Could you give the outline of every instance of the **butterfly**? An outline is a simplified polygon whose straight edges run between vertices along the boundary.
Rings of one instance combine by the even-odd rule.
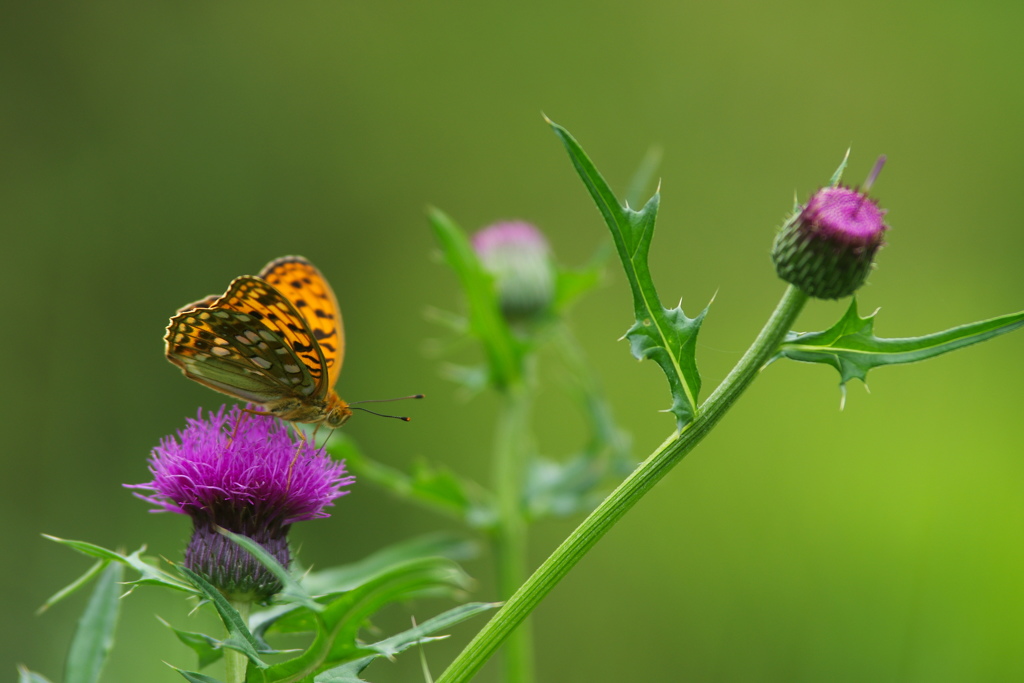
[[[165,355],[187,377],[221,393],[261,406],[265,411],[250,411],[296,422],[338,427],[350,417],[353,409],[334,390],[344,356],[344,336],[341,313],[329,283],[309,261],[299,256],[286,256],[270,262],[257,276],[245,275],[233,279],[224,295],[212,295],[180,309],[167,326]]]

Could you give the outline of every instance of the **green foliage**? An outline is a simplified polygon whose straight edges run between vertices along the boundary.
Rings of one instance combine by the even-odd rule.
[[[373,615],[388,604],[422,598],[462,598],[472,581],[452,559],[464,559],[475,555],[475,545],[451,534],[435,534],[399,543],[353,564],[304,574],[300,581],[252,539],[223,530],[219,531],[252,554],[283,582],[284,588],[274,599],[277,603],[254,614],[248,622],[220,592],[199,575],[182,566],[176,567],[186,581],[170,576],[141,559],[141,549],[128,556],[86,542],[52,539],[87,556],[102,558],[80,578],[45,602],[47,608],[98,578],[92,598],[82,618],[68,659],[65,681],[93,683],[111,647],[124,566],[143,572],[144,578],[127,583],[130,587],[143,582],[188,593],[213,606],[228,632],[224,640],[205,634],[170,627],[178,639],[196,653],[201,669],[223,658],[226,648],[242,653],[251,665],[248,680],[257,683],[309,680],[317,674],[356,662],[356,674],[378,657],[391,657],[413,645],[435,640],[428,635],[496,606],[476,602],[450,610],[413,628],[366,645],[358,640],[358,633]],[[311,633],[312,644],[297,655],[277,663],[267,662],[266,655],[284,656],[289,653],[271,648],[264,639],[268,633]],[[173,667],[189,682],[216,683],[216,679],[204,674]],[[24,683],[44,683],[44,678],[23,668],[19,675]]]
[[[199,668],[204,668],[217,661],[223,656],[223,642],[206,634],[181,630],[174,627],[164,620],[158,617],[159,621],[176,635],[180,642],[188,647],[197,654]]]
[[[564,459],[555,460],[538,456],[532,459],[527,468],[524,495],[527,516],[534,520],[550,516],[563,517],[591,510],[604,496],[601,486],[609,479],[623,477],[636,466],[631,456],[629,436],[617,426],[593,372],[585,363],[567,330],[563,329],[557,340],[565,362],[571,371],[572,384],[570,391],[580,406],[588,426],[588,441],[580,451]]]
[[[173,666],[170,667],[179,673],[190,683],[223,683],[218,679],[201,673],[184,670]]]
[[[649,270],[648,258],[661,194],[656,192],[639,212],[621,205],[608,185],[579,144],[563,127],[548,121],[564,144],[572,162],[595,202],[610,231],[633,294],[635,321],[626,333],[634,358],[651,358],[662,368],[668,380],[673,401],[670,410],[676,416],[677,428],[681,429],[696,416],[701,381],[695,359],[695,345],[700,326],[706,313],[706,308],[694,318],[688,318],[679,307],[668,309],[661,304]]]
[[[366,650],[372,650],[376,653],[346,663],[318,674],[314,679],[314,683],[366,683],[363,679],[358,675],[374,661],[382,657],[389,659],[413,646],[445,638],[430,636],[440,630],[447,628],[478,614],[495,608],[498,604],[490,603],[468,603],[447,611],[419,625],[388,638],[366,646]]]
[[[175,631],[179,638],[198,653],[201,667],[217,660],[225,647],[242,652],[260,671],[250,675],[250,679],[267,683],[279,681],[297,681],[355,659],[392,655],[394,648],[386,644],[378,648],[357,643],[358,632],[370,616],[389,603],[421,597],[449,596],[468,587],[468,578],[449,559],[418,556],[441,545],[439,539],[406,544],[348,571],[320,572],[312,581],[327,592],[314,598],[301,583],[289,576],[284,580],[287,590],[278,597],[284,602],[254,620],[256,629],[251,630],[237,611],[211,586],[200,577],[182,567],[183,572],[217,611],[230,635],[224,642],[202,634]],[[272,666],[261,660],[259,654],[274,653],[261,640],[268,630],[284,633],[313,632],[313,643],[299,655]],[[244,547],[276,575],[288,574],[287,570],[250,540],[235,534],[224,534]],[[181,674],[191,681],[192,671]],[[396,561],[385,565],[384,557]]]
[[[99,558],[104,561],[115,562],[135,570],[140,574],[140,578],[129,582],[129,585],[154,585],[194,594],[196,590],[187,583],[160,569],[155,565],[156,559],[143,559],[142,554],[145,550],[145,546],[128,555],[85,542],[58,538],[43,534],[44,537],[66,546],[84,555]],[[48,599],[44,606],[45,609],[73,593],[88,583],[95,575],[95,564],[86,574]]]
[[[218,533],[225,536],[242,547],[273,573],[276,578],[282,583],[282,589],[275,597],[287,602],[293,602],[315,612],[323,609],[321,605],[315,602],[310,595],[291,574],[288,569],[283,566],[259,544],[247,537],[221,528],[217,528]]]
[[[463,478],[443,466],[437,466],[421,460],[414,464],[411,474],[368,458],[349,438],[335,438],[327,447],[334,459],[344,459],[350,470],[362,479],[371,481],[401,498],[415,502],[434,511],[459,520],[474,528],[489,528],[493,526],[497,515],[493,498],[490,493],[474,482]]]
[[[385,572],[390,568],[410,561],[428,558],[444,558],[455,561],[471,559],[477,556],[479,549],[477,544],[460,535],[446,532],[440,532],[420,536],[390,545],[356,562],[323,570],[305,573],[301,584],[312,593],[320,595],[335,591],[350,590]]]
[[[841,386],[852,379],[866,380],[867,372],[876,367],[917,362],[993,338],[1024,326],[1024,312],[1010,314],[919,337],[903,338],[882,338],[875,336],[873,328],[877,311],[866,317],[859,316],[855,298],[844,315],[837,323],[825,331],[808,333],[789,332],[776,357],[806,362],[829,364],[839,372]]]
[[[607,259],[607,249],[599,249],[590,262],[582,268],[576,269],[557,267],[555,273],[555,292],[552,308],[556,316],[564,315],[573,304],[585,294],[593,290],[600,281],[604,263]]]
[[[73,639],[65,666],[64,683],[96,683],[99,679],[101,671],[114,644],[114,633],[119,613],[121,590],[120,582],[123,578],[124,568],[120,563],[110,562],[101,572],[87,606],[81,617]]]
[[[51,683],[49,680],[40,674],[31,671],[24,667],[19,665],[18,669],[19,673],[18,683]]]
[[[178,568],[200,592],[205,599],[215,608],[228,633],[228,638],[221,642],[223,647],[238,651],[245,655],[252,664],[261,669],[266,669],[269,665],[259,657],[262,646],[250,631],[242,616],[215,587],[210,584],[202,577],[182,566]]]
[[[467,297],[469,332],[481,342],[487,357],[491,380],[497,388],[504,389],[523,380],[523,345],[512,333],[507,323],[501,315],[493,279],[483,268],[463,230],[439,209],[429,209],[428,214],[429,222],[441,247],[446,261],[458,277],[462,290]]]
[[[40,614],[65,598],[73,594],[82,588],[94,579],[110,564],[110,560],[99,560],[88,569],[84,574],[67,586],[63,588],[46,600],[42,606],[37,610],[37,614]]]

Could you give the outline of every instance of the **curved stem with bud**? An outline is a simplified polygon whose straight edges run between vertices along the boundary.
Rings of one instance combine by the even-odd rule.
[[[696,418],[677,433],[672,435],[606,498],[566,539],[521,586],[467,646],[440,677],[436,683],[459,683],[470,680],[501,644],[527,617],[536,606],[600,539],[617,522],[663,477],[708,434],[776,352],[809,297],[795,286],[790,286],[762,330],[736,366],[703,404]]]

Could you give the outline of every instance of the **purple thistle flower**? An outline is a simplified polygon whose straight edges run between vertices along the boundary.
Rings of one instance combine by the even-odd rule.
[[[547,241],[538,229],[529,223],[518,221],[495,223],[478,231],[472,238],[473,247],[486,271],[493,275],[502,312],[509,322],[518,322],[538,318],[548,310],[554,297],[554,273]]]
[[[839,186],[822,188],[811,197],[798,215],[784,226],[776,239],[772,254],[779,277],[795,285],[811,296],[824,299],[837,299],[851,294],[863,284],[872,267],[875,254],[883,244],[883,233],[889,228],[884,222],[885,211],[866,194],[885,162],[884,156],[877,161],[862,190]]]
[[[225,406],[203,418],[202,411],[174,436],[165,437],[151,453],[149,469],[154,479],[149,483],[124,486],[146,492],[133,494],[157,507],[152,512],[168,511],[191,516],[194,532],[185,553],[184,566],[198,573],[227,595],[265,600],[281,589],[279,581],[245,550],[216,531],[217,526],[249,537],[259,543],[285,567],[291,563],[286,534],[293,522],[328,517],[324,509],[347,492],[340,489],[353,483],[355,477],[345,476],[345,466],[292,435],[287,425],[271,417],[249,414],[236,405],[227,411]]]

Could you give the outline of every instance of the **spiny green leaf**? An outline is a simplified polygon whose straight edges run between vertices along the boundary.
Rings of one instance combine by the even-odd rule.
[[[459,623],[480,613],[497,607],[499,603],[468,603],[447,611],[431,619],[408,630],[367,646],[366,649],[373,650],[378,654],[369,655],[323,672],[314,678],[314,683],[366,683],[358,675],[375,660],[382,657],[390,658],[415,645],[442,639],[446,636],[428,637],[433,633]]]
[[[315,611],[321,610],[322,606],[315,602],[309,594],[294,578],[288,570],[283,566],[259,544],[248,537],[217,527],[217,531],[228,538],[251,554],[272,573],[282,584],[282,589],[278,596],[279,598],[302,605],[308,609]]]
[[[876,367],[921,361],[1005,334],[1024,326],[1024,311],[964,325],[924,336],[908,338],[879,338],[874,335],[873,327],[877,311],[866,317],[859,316],[855,298],[842,318],[828,330],[810,333],[790,332],[776,357],[806,362],[829,364],[839,372],[842,386],[851,379],[866,381],[867,372]]]
[[[223,657],[223,645],[220,640],[205,634],[180,630],[159,617],[157,617],[162,624],[173,631],[178,639],[197,654],[199,668],[205,668]]]
[[[626,333],[633,354],[637,359],[651,358],[660,365],[668,380],[673,400],[670,410],[676,416],[677,428],[681,428],[695,417],[701,380],[696,366],[695,355],[696,338],[706,312],[706,308],[695,318],[688,318],[679,307],[667,309],[661,304],[649,270],[648,258],[660,197],[656,191],[640,211],[621,206],[608,185],[576,140],[563,127],[548,121],[566,148],[572,162],[591,195],[610,230],[633,294],[635,322]]]
[[[43,537],[71,548],[84,555],[120,563],[133,569],[140,573],[141,577],[128,583],[135,585],[158,585],[193,594],[197,593],[192,587],[154,566],[142,557],[145,547],[140,548],[131,554],[127,555],[86,542],[64,539],[44,534]]]
[[[206,634],[181,630],[176,628],[161,618],[157,617],[162,624],[174,632],[179,641],[191,649],[198,655],[198,668],[204,668],[222,658],[224,653],[224,641]],[[286,651],[273,649],[261,642],[257,650],[261,654],[279,654]]]
[[[309,573],[303,576],[302,584],[311,593],[321,596],[321,602],[329,601],[333,597],[354,589],[413,560],[428,558],[446,558],[450,560],[461,560],[475,558],[479,552],[476,543],[453,533],[436,533],[418,537],[390,546],[354,563]],[[307,612],[303,612],[295,604],[277,605],[253,615],[249,621],[255,635],[260,638],[272,627],[277,631],[312,631],[315,627],[315,619]],[[279,624],[284,615],[290,615]]]
[[[180,674],[188,681],[191,683],[224,683],[221,680],[201,673],[184,670],[170,665],[169,666]]]
[[[503,389],[520,381],[523,373],[522,362],[522,345],[515,338],[501,314],[493,279],[483,268],[462,229],[449,217],[438,209],[430,208],[428,212],[429,222],[442,248],[446,261],[456,274],[468,303],[470,329],[483,345],[487,356],[492,380],[497,388]]]
[[[323,672],[319,674],[313,679],[315,683],[368,683],[365,679],[360,678],[358,674],[370,664],[377,656],[369,656],[362,659],[339,666]]]
[[[120,583],[123,577],[124,566],[117,563],[110,563],[102,572],[86,608],[79,621],[69,652],[65,667],[64,683],[94,683],[99,680],[100,673],[113,646],[115,628],[119,612],[121,589]]]
[[[221,593],[202,577],[184,566],[178,568],[214,607],[228,632],[228,638],[222,641],[223,647],[230,648],[243,653],[253,665],[261,669],[265,669],[269,666],[258,655],[261,645],[249,630],[244,620],[239,613],[227,600]]]
[[[268,683],[296,682],[335,666],[366,656],[366,650],[356,642],[356,636],[369,617],[389,603],[421,597],[436,596],[466,587],[469,578],[453,563],[441,558],[426,558],[405,563],[352,590],[331,598],[323,612],[315,615],[316,633],[313,642],[305,652],[294,658],[275,665],[265,672],[264,680]],[[311,614],[294,612],[281,618],[281,631],[292,631],[292,625],[282,623],[294,616],[300,619]]]

